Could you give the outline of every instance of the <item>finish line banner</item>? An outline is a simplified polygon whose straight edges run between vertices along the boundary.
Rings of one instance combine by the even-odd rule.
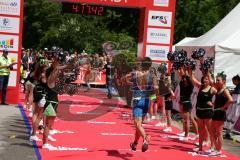
[[[87,69],[81,67],[79,73],[77,80],[74,82],[72,83],[81,84],[86,84],[85,80],[86,80],[87,77],[89,80],[90,84],[99,85],[106,85],[106,73],[104,69],[104,71],[100,71],[97,69],[92,69],[90,72],[86,70]]]

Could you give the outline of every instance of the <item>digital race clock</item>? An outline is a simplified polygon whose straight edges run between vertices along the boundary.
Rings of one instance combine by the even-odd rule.
[[[88,15],[103,16],[105,15],[106,9],[104,6],[94,5],[85,4],[75,3],[64,3],[63,1],[62,6],[62,12],[65,13],[79,14],[84,15]]]

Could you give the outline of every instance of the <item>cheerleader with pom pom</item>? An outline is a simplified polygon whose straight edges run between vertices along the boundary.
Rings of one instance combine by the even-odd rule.
[[[189,133],[190,127],[190,121],[191,119],[196,135],[196,139],[198,136],[198,128],[197,123],[195,119],[191,113],[192,111],[192,106],[191,97],[194,87],[189,75],[186,69],[181,68],[178,71],[180,79],[180,100],[179,105],[180,103],[180,108],[183,119],[183,131],[184,135],[182,134],[180,135],[185,137],[182,139],[184,140],[188,140]],[[195,69],[195,63],[194,62],[190,69]],[[188,67],[191,67],[187,65],[186,67],[190,68]],[[189,62],[188,64],[190,64]]]
[[[203,142],[206,138],[208,136],[205,136],[209,133],[211,141],[212,144],[213,140],[213,136],[211,128],[211,124],[213,115],[213,106],[214,108],[212,101],[213,96],[217,93],[217,90],[213,87],[211,85],[211,78],[210,74],[207,74],[203,75],[201,82],[200,82],[195,78],[193,73],[192,70],[189,70],[191,80],[196,87],[199,88],[199,92],[198,92],[196,108],[197,109],[196,114],[198,119],[197,120],[198,124],[199,136],[199,148],[197,148],[194,150],[200,153],[204,153],[203,148]]]
[[[167,125],[165,129],[162,131],[168,132],[172,132],[171,123],[171,111],[173,107],[172,99],[175,99],[175,95],[172,89],[171,80],[170,76],[168,76],[167,71],[167,69],[166,64],[161,64],[158,69],[158,70],[160,73],[161,74],[159,82],[159,94],[158,99],[160,102],[162,108],[163,122],[164,120],[163,124],[161,121],[155,126],[165,126],[164,123],[166,121],[167,121]]]
[[[224,123],[226,120],[226,111],[228,108],[233,102],[233,100],[228,89],[226,87],[226,74],[222,73],[218,73],[216,77],[216,81],[215,86],[217,90],[217,93],[215,98],[214,107],[214,112],[212,120],[212,126],[213,140],[215,148],[215,149],[210,155],[214,156],[221,155],[221,151],[223,142],[223,134],[222,136]]]
[[[212,77],[210,73],[213,63],[213,59],[208,57],[205,61],[204,59],[205,51],[204,49],[200,49],[197,51],[193,51],[192,58],[200,61],[201,65],[201,68],[203,75],[200,83],[194,76],[192,69],[189,69],[189,72],[191,80],[196,87],[199,88],[199,92],[198,92],[196,108],[197,110],[196,112],[198,125],[199,135],[199,148],[195,148],[194,151],[198,151],[199,153],[203,153],[203,141],[205,140],[209,132],[209,134],[211,142],[211,146],[213,146],[213,135],[211,127],[211,125],[213,114],[213,110],[214,106],[212,100],[213,97],[217,92],[216,88],[212,87],[213,83]]]

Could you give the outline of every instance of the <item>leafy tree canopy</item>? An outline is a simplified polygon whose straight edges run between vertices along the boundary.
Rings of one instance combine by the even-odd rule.
[[[54,3],[47,0],[25,0],[23,42],[23,46],[27,48],[35,48],[37,49],[45,47],[49,48],[54,45],[60,46],[69,50],[77,49],[79,51],[85,50],[89,53],[102,52],[102,45],[104,42],[111,41],[118,43],[122,42],[131,44],[128,49],[123,50],[124,54],[133,53],[131,54],[136,55],[137,49],[139,18],[139,9],[133,9],[113,8],[107,11],[107,15],[103,17],[87,16],[68,14],[61,14],[61,3],[54,2]],[[177,0],[174,40],[175,43],[187,36],[190,37],[197,37],[205,33],[215,25],[239,3],[239,0]]]

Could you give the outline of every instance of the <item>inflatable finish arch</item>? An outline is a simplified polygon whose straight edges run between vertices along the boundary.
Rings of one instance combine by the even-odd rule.
[[[174,24],[175,10],[176,0],[48,0],[51,1],[79,3],[98,5],[109,6],[114,6],[126,8],[140,8],[140,18],[138,44],[138,56],[143,57],[147,56],[151,58],[154,62],[158,62],[167,61],[167,54],[170,49],[171,51],[173,40]],[[13,104],[18,104],[20,101],[20,96],[19,92],[20,88],[20,81],[19,83],[20,71],[21,56],[22,40],[23,14],[24,0],[0,0],[0,44],[0,54],[2,54],[2,49],[9,49],[9,56],[14,59],[18,62],[18,64],[11,73],[9,81],[8,93],[7,98],[7,102]]]

